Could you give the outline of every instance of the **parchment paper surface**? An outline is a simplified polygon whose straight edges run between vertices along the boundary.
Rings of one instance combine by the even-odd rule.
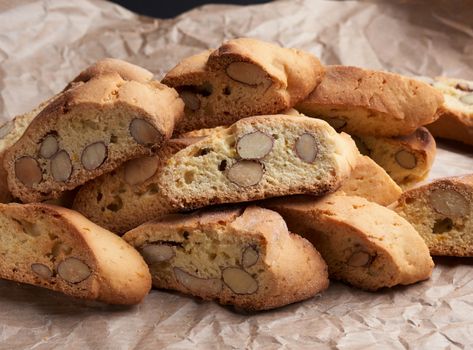
[[[473,7],[469,1],[427,1],[379,2],[286,0],[250,7],[210,5],[193,10],[172,20],[159,20],[139,16],[109,2],[92,0],[16,1],[0,1],[0,122],[27,111],[58,91],[84,67],[103,57],[121,58],[148,68],[159,78],[182,58],[208,48],[217,47],[223,40],[241,36],[261,38],[284,46],[301,48],[314,52],[325,64],[347,64],[393,71],[411,75],[444,75],[473,79]],[[437,265],[430,281],[370,294],[333,281],[327,291],[310,300],[273,311],[249,315],[236,312],[209,302],[202,302],[173,293],[152,291],[142,304],[129,308],[114,307],[75,300],[50,291],[0,280],[0,349],[225,349],[229,348],[288,349],[468,349],[473,347],[473,259],[435,259]],[[439,143],[437,156],[430,178],[473,172],[473,149],[453,143]]]

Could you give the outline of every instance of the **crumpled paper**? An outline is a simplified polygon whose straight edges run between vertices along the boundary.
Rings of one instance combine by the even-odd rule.
[[[473,7],[465,3],[446,1],[379,2],[286,0],[248,7],[213,5],[200,7],[171,20],[159,20],[136,15],[112,3],[92,0],[16,1],[0,0],[0,122],[29,110],[61,89],[83,68],[103,57],[121,58],[148,68],[160,78],[182,58],[208,48],[217,47],[223,40],[243,36],[260,38],[288,47],[297,47],[313,52],[326,64],[346,64],[398,72],[403,74],[432,76],[443,75],[473,79]],[[171,292],[152,291],[142,304],[135,307],[116,307],[72,299],[51,291],[0,280],[0,349],[208,349],[212,348],[313,349],[335,348],[340,349],[465,349],[471,347],[473,331],[473,259],[438,258],[431,280],[405,287],[398,287],[374,293],[364,292],[333,281],[329,289],[315,298],[276,310],[254,314],[243,314],[210,302],[203,302]],[[473,149],[453,143],[440,142],[437,157],[429,179],[473,172]]]

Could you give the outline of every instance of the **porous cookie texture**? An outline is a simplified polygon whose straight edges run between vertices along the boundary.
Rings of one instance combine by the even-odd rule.
[[[473,82],[461,79],[455,79],[439,77],[431,84],[443,94],[445,102],[440,110],[438,120],[427,126],[431,133],[436,137],[454,140],[473,146]]]
[[[321,80],[324,70],[317,58],[310,53],[295,49],[285,48],[259,40],[247,38],[239,38],[224,43],[216,50],[209,50],[183,60],[164,77],[163,83],[177,89],[185,104],[185,116],[176,128],[176,135],[195,129],[210,128],[222,125],[229,125],[244,117],[279,113],[293,106],[307,96]]]
[[[391,210],[360,197],[330,195],[319,199],[308,196],[298,196],[265,201],[261,205],[276,211],[284,218],[291,232],[297,232],[313,244],[327,263],[330,277],[347,282],[359,288],[372,291],[385,287],[392,287],[399,284],[406,285],[430,278],[434,265],[425,242],[411,225],[404,219]]]
[[[409,135],[389,138],[372,136],[352,136],[361,153],[370,157],[388,173],[397,184],[404,188],[407,188],[427,178],[434,162],[436,151],[436,143],[434,138],[425,127],[420,127],[413,133]]]
[[[338,131],[343,131],[353,135],[369,135],[389,137],[412,134],[419,126],[431,123],[437,119],[436,112],[443,102],[443,95],[434,88],[425,83],[415,79],[401,76],[397,74],[348,66],[328,66],[321,82],[311,94],[303,101],[297,104],[295,108],[308,116],[321,118],[327,121]]]
[[[282,115],[252,117],[243,119],[228,128],[218,129],[202,140],[178,152],[168,160],[162,171],[159,184],[163,194],[174,208],[198,208],[213,204],[241,202],[283,195],[306,193],[321,194],[335,191],[344,178],[348,177],[355,164],[359,153],[350,137],[345,134],[339,134],[324,121],[311,118]]]
[[[384,206],[390,205],[396,201],[402,193],[402,189],[396,184],[386,172],[385,170],[378,165],[370,158],[366,156],[360,156],[358,159],[355,167],[348,178],[343,181],[341,187],[333,194],[343,195],[363,197],[369,201],[377,203]]]
[[[9,189],[7,179],[7,173],[3,165],[3,161],[7,150],[20,138],[30,123],[46,106],[51,101],[47,101],[42,103],[33,110],[27,113],[18,116],[6,122],[0,126],[0,203],[6,203],[11,202],[13,198]]]
[[[174,211],[162,194],[158,181],[161,170],[169,157],[191,144],[197,141],[201,138],[188,138],[184,139],[172,139],[154,156],[138,158],[131,160],[109,173],[103,175],[83,185],[74,199],[73,209],[78,211],[95,223],[117,234],[122,234],[150,220],[159,218]]]
[[[473,256],[473,175],[467,175],[456,177],[442,178],[420,187],[404,192],[394,207],[396,211],[414,226],[426,242],[432,255],[463,256]]]
[[[25,202],[39,201],[58,197],[63,192],[74,188],[119,166],[127,160],[156,153],[167,139],[171,136],[175,122],[183,115],[183,104],[175,91],[155,81],[144,83],[123,80],[117,72],[94,77],[85,83],[78,83],[60,95],[39,113],[16,144],[7,151],[3,162],[8,175],[8,185],[14,196]]]
[[[3,166],[3,160],[6,150],[11,146],[19,139],[30,123],[39,113],[59,95],[56,95],[42,103],[30,112],[18,116],[0,126],[0,203],[6,203],[12,201],[12,197],[8,187],[7,174]],[[69,83],[63,91],[67,90],[79,82],[85,82],[99,75],[116,72],[125,80],[134,80],[142,82],[150,81],[153,77],[152,73],[140,67],[121,60],[109,58],[106,58],[98,61],[80,73],[73,81]]]
[[[96,300],[112,304],[137,304],[147,295],[151,287],[151,277],[146,264],[138,252],[116,235],[94,224],[76,212],[63,208],[42,204],[0,204],[0,277],[6,279],[47,288],[75,297]]]
[[[215,300],[222,304],[229,304],[243,309],[254,310],[272,309],[309,298],[327,288],[329,283],[326,265],[318,253],[309,242],[297,235],[289,233],[286,225],[280,215],[267,209],[252,206],[245,209],[230,209],[201,211],[191,214],[177,214],[144,224],[126,234],[123,238],[141,252],[150,268],[154,287],[175,290],[207,300]]]

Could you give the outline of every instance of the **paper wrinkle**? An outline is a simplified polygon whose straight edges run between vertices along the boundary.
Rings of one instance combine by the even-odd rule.
[[[13,4],[0,1],[0,79],[0,122],[31,109],[60,90],[84,68],[103,57],[121,58],[145,67],[160,78],[181,59],[209,48],[217,48],[222,41],[239,36],[255,37],[289,47],[304,49],[316,54],[324,64],[342,64],[389,70],[405,74],[432,76],[443,75],[473,79],[473,7],[442,1],[400,3],[385,1],[374,2],[303,0],[284,0],[256,6],[206,5],[169,20],[159,20],[137,15],[109,2],[92,0],[56,1],[21,0]],[[0,349],[208,349],[212,348],[231,349],[375,349],[470,348],[473,331],[473,259],[435,258],[436,267],[430,280],[410,286],[400,286],[374,293],[362,291],[334,281],[327,291],[309,300],[271,311],[247,314],[209,302],[204,302],[172,292],[154,291],[140,305],[133,307],[117,307],[72,299],[54,292],[0,280]],[[473,149],[450,142],[439,142],[436,159],[429,179],[473,172]]]

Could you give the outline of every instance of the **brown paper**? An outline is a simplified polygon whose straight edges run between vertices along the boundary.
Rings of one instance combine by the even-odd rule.
[[[109,56],[124,59],[148,68],[159,78],[182,58],[207,48],[216,47],[225,39],[242,36],[255,37],[311,51],[327,64],[347,64],[393,71],[411,75],[445,75],[473,79],[473,7],[454,1],[378,2],[286,0],[250,7],[208,5],[186,13],[172,20],[159,20],[138,16],[109,2],[88,0],[4,1],[0,2],[0,121],[29,110],[59,90],[81,70],[98,59]],[[407,287],[398,287],[374,293],[364,292],[333,281],[327,291],[312,299],[276,310],[251,315],[238,313],[210,302],[202,302],[173,293],[152,291],[142,304],[131,308],[114,307],[72,299],[50,291],[0,280],[0,349],[172,349],[251,348],[320,349],[327,348],[350,349],[420,349],[469,349],[473,336],[473,274],[471,259],[436,259],[437,266],[430,280]],[[438,153],[430,178],[473,172],[473,149],[449,143],[440,143]]]

